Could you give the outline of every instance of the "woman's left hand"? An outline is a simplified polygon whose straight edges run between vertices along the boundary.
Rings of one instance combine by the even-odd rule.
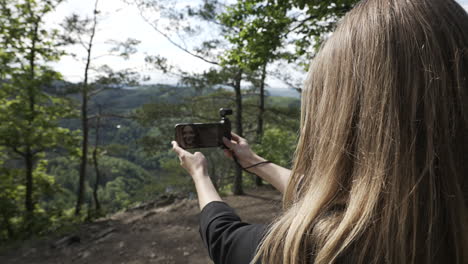
[[[193,154],[183,149],[174,141],[172,141],[173,149],[179,157],[180,164],[192,177],[195,181],[199,177],[208,176],[208,164],[206,159],[204,155],[200,152],[196,152]]]
[[[174,141],[172,141],[173,149],[175,151],[179,158],[181,166],[189,172],[192,177],[194,181],[197,192],[200,209],[202,209],[209,203],[213,201],[222,201],[213,184],[208,174],[208,170],[207,161],[205,157],[202,153],[198,152],[192,154],[178,146],[178,144]]]

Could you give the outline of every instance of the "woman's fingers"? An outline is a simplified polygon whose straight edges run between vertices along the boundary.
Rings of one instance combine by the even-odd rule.
[[[233,140],[237,142],[239,142],[241,138],[240,136],[233,132],[231,132],[231,136],[232,140]]]
[[[233,132],[231,132],[231,136],[232,140],[233,140],[238,143],[244,142],[247,143],[247,140],[245,138],[241,137],[235,133]]]
[[[179,157],[180,158],[181,158],[188,152],[186,151],[180,147],[179,146],[177,143],[178,142],[172,141],[173,149]]]
[[[230,149],[233,149],[235,147],[236,143],[230,140],[225,137],[223,137],[223,142],[226,146],[227,147]]]

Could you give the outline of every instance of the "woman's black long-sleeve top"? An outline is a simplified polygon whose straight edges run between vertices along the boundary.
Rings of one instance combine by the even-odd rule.
[[[216,264],[248,264],[253,258],[256,252],[257,247],[266,231],[266,226],[259,224],[250,224],[242,222],[240,218],[230,206],[223,202],[215,201],[206,205],[202,210],[200,214],[200,234],[212,260]]]

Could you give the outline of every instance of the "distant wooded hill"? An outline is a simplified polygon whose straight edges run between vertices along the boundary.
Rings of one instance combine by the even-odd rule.
[[[109,88],[104,90],[95,96],[91,98],[91,111],[98,104],[106,108],[106,112],[119,113],[121,114],[137,108],[147,103],[161,101],[168,103],[177,103],[183,97],[196,96],[195,90],[191,87],[171,85],[161,84],[151,84],[149,85],[143,85],[135,87],[123,87]],[[294,104],[299,102],[300,94],[297,90],[284,88],[271,88],[266,91],[267,97],[284,97],[281,103]],[[76,84],[60,81],[54,83],[53,87],[47,88],[47,91],[56,94],[71,93],[71,97],[78,99],[78,96],[73,93],[73,88]],[[217,89],[207,88],[201,94],[208,94],[213,92]],[[272,99],[277,104],[279,100]]]
[[[173,103],[177,103],[182,97],[188,97],[196,95],[194,89],[187,87],[158,84],[156,85],[145,85],[137,87],[112,89],[105,90],[96,96],[93,101],[96,103],[104,105],[108,105],[118,111],[134,109],[139,107],[146,103],[150,102],[161,101]],[[270,89],[272,90],[267,90],[266,95],[272,97],[285,97],[285,101],[292,102],[300,98],[300,93],[293,89]],[[214,91],[216,89],[207,89],[203,90],[203,94],[208,94]]]

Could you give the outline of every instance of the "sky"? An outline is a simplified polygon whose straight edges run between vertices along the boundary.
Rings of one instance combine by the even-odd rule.
[[[176,48],[160,35],[146,22],[142,18],[137,8],[117,0],[99,0],[98,8],[101,12],[92,57],[101,57],[93,61],[94,67],[98,68],[100,65],[107,64],[111,66],[114,70],[119,70],[127,68],[133,68],[143,75],[147,75],[152,78],[151,82],[164,83],[176,83],[175,78],[171,78],[166,75],[160,74],[146,67],[144,61],[145,55],[162,55],[168,58],[170,64],[178,65],[183,69],[189,71],[201,71],[209,66],[199,60],[188,56]],[[86,16],[91,17],[94,6],[95,0],[69,0],[59,6],[55,12],[49,14],[45,19],[48,26],[52,28],[57,28],[62,23],[63,19],[71,14],[75,13],[81,16]],[[86,53],[83,47],[79,46],[67,48],[67,52],[77,54],[76,58],[69,56],[65,56],[53,66],[63,74],[66,80],[76,82],[82,80],[84,68],[84,64],[83,60]],[[128,60],[112,56],[105,56],[111,47],[107,42],[110,40],[124,41],[128,38],[133,38],[142,42],[137,46],[138,52]]]
[[[208,69],[211,65],[187,54],[173,45],[166,39],[155,31],[141,16],[137,7],[126,4],[118,0],[99,0],[98,8],[101,12],[92,57],[99,57],[93,61],[93,67],[97,68],[101,65],[108,64],[115,70],[121,70],[127,68],[132,68],[143,76],[148,76],[152,79],[147,83],[154,83],[177,84],[177,78],[154,70],[145,65],[144,59],[146,55],[161,55],[167,58],[169,64],[174,65],[185,71],[196,73],[200,73]],[[57,7],[55,12],[49,13],[45,19],[47,26],[51,28],[57,28],[65,17],[75,13],[81,16],[92,16],[95,0],[68,0]],[[67,48],[67,52],[78,54],[75,58],[66,55],[58,62],[51,65],[63,75],[66,81],[79,82],[83,80],[85,50],[80,46]],[[112,40],[124,41],[128,38],[132,38],[142,41],[137,47],[138,51],[128,60],[111,56],[105,56],[111,47],[106,41]],[[267,79],[270,88],[285,88],[284,84],[274,79]],[[181,0],[174,0],[181,5],[192,4],[197,1]],[[468,0],[457,0],[462,5],[468,12]],[[212,33],[209,29],[204,37],[209,38]]]

